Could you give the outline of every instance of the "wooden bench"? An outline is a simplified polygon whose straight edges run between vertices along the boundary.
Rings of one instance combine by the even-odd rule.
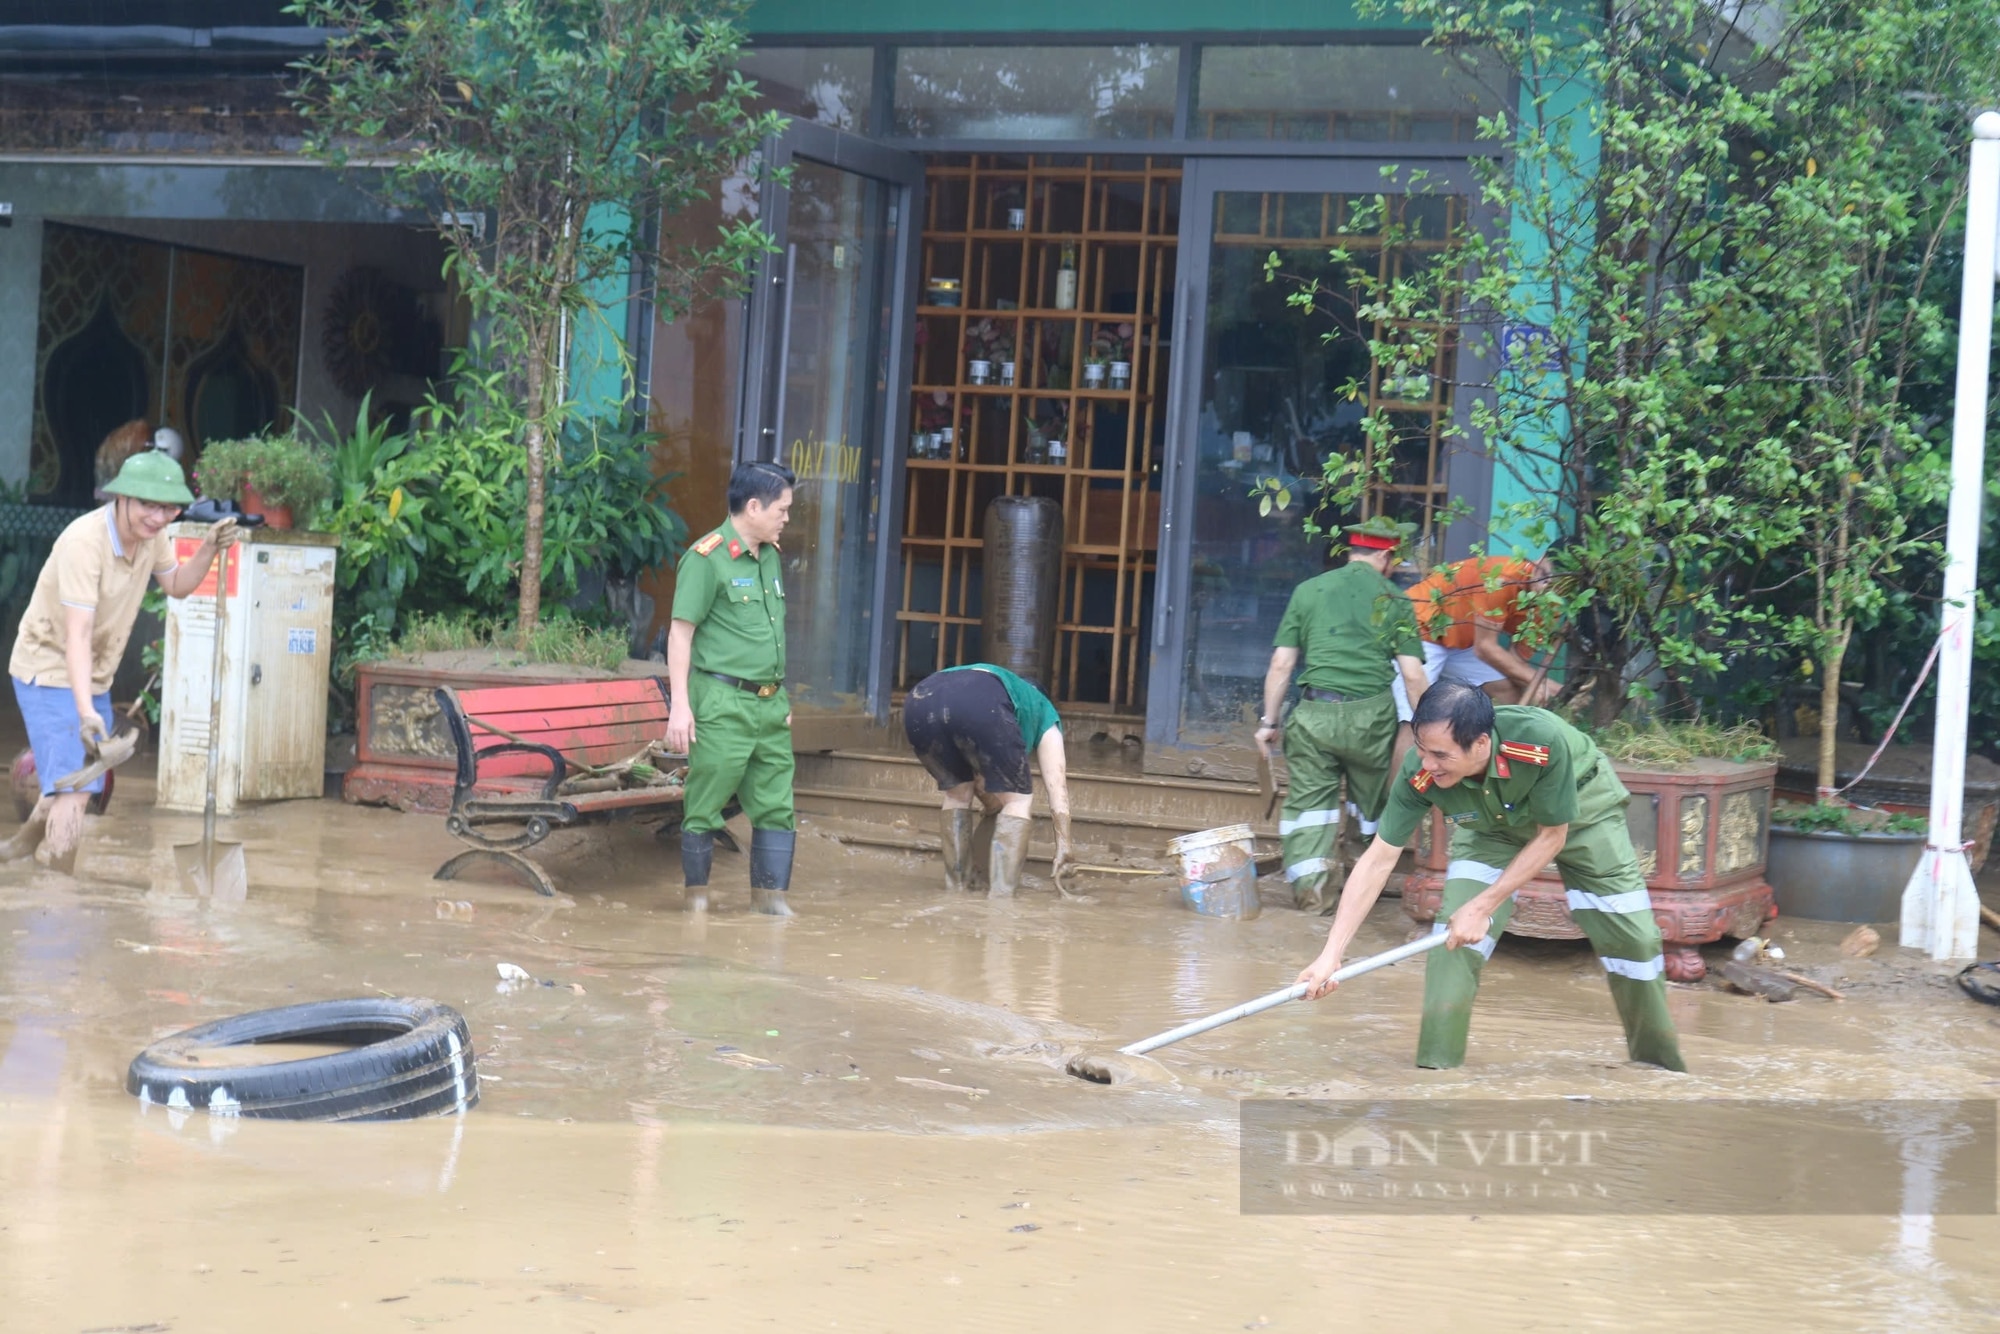
[[[685,758],[664,753],[669,701],[665,679],[650,678],[463,690],[440,688],[435,692],[457,750],[456,776],[446,830],[473,847],[451,858],[434,874],[437,880],[452,880],[468,867],[486,864],[506,869],[543,895],[553,896],[556,888],[541,867],[521,854],[559,829],[661,813],[676,815],[685,791],[673,770],[684,770]],[[642,757],[660,776],[648,784],[592,772]]]

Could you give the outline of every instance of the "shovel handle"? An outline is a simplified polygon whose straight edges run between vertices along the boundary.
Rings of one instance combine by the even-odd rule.
[[[1119,1049],[1122,1054],[1140,1055],[1306,996],[1307,986],[1303,983],[1296,984]],[[1345,966],[1332,974],[1329,980],[1338,983],[1399,962],[1444,944],[1447,937],[1444,931],[1436,931],[1404,944]]]

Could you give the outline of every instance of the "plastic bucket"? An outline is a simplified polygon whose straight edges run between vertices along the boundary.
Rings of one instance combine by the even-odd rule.
[[[1205,915],[1243,920],[1258,917],[1260,910],[1256,881],[1253,835],[1249,824],[1235,824],[1177,837],[1168,843],[1168,853],[1180,859],[1182,874],[1180,889],[1183,902],[1191,910]]]

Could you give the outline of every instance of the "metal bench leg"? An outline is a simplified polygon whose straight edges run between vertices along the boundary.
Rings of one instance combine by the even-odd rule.
[[[490,863],[510,872],[544,897],[554,897],[556,893],[554,885],[545,872],[533,862],[511,851],[492,849],[474,849],[457,854],[441,866],[434,875],[434,879],[444,881],[454,880],[467,868]]]

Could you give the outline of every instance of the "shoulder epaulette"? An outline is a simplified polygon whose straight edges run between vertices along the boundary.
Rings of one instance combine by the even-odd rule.
[[[1501,741],[1500,746],[1500,753],[1509,759],[1538,766],[1546,767],[1550,761],[1550,752],[1548,746],[1512,741]]]
[[[1434,777],[1428,769],[1420,767],[1411,777],[1409,781],[1414,790],[1420,793],[1427,792],[1434,781]]]
[[[691,550],[696,554],[706,556],[715,550],[722,542],[723,536],[720,530],[709,534],[692,545]]]

